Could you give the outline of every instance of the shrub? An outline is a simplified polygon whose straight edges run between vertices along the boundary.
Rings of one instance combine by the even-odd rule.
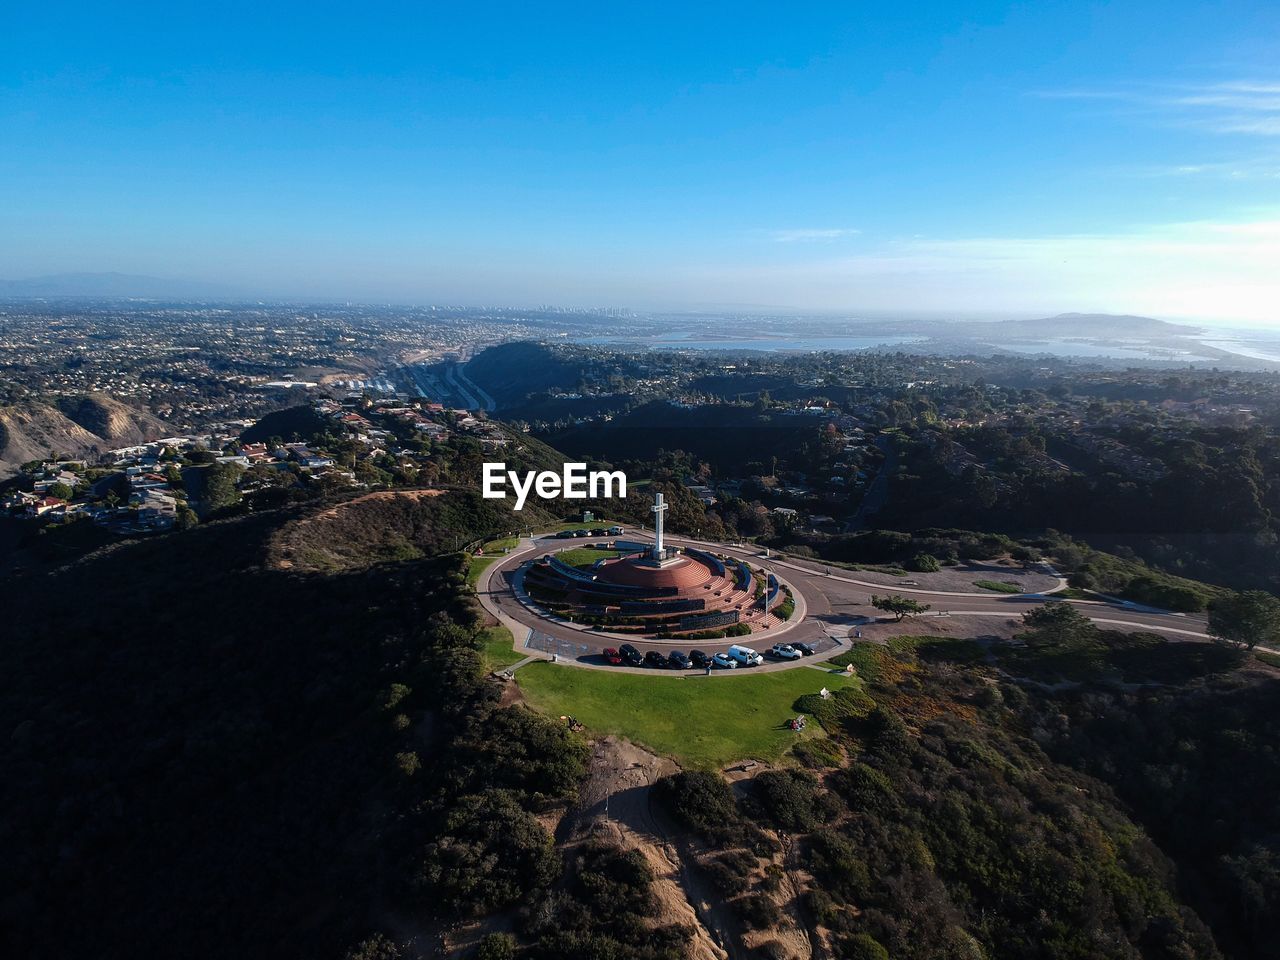
[[[850,766],[836,772],[829,781],[833,790],[837,791],[853,810],[885,813],[890,813],[900,806],[900,802],[889,778],[879,770],[862,763],[855,763]]]
[[[930,554],[921,552],[917,554],[907,561],[906,569],[917,572],[936,572],[941,568],[938,559]]]
[[[804,766],[815,769],[839,766],[843,758],[843,754],[838,744],[830,738],[821,737],[801,741],[795,744],[792,749],[792,753]]]
[[[748,929],[765,930],[776,928],[782,921],[781,910],[772,899],[761,894],[751,894],[734,901],[734,910]]]
[[[869,934],[863,933],[856,933],[841,942],[841,955],[844,960],[889,960],[889,954],[885,947]]]
[[[403,956],[402,952],[396,944],[381,933],[376,933],[347,952],[345,960],[399,960]]]
[[[476,960],[512,960],[516,955],[516,940],[510,933],[489,933],[480,941],[475,954]]]
[[[844,900],[855,902],[867,899],[871,888],[871,876],[866,863],[860,858],[854,845],[842,835],[827,829],[813,835],[809,852],[810,866],[815,876],[829,889]]]
[[[684,771],[662,780],[657,785],[657,795],[675,815],[689,826],[702,831],[715,830],[727,823],[737,820],[739,816],[730,788],[719,775],[707,771]]]
[[[867,716],[875,707],[875,701],[859,688],[847,687],[835,692],[825,699],[816,693],[801,696],[792,705],[797,712],[813,716],[825,729],[832,730],[845,718],[861,718]]]
[[[749,858],[752,868],[755,863],[755,858],[740,851],[736,851],[731,854],[707,861],[703,868],[717,890],[726,897],[733,896],[746,890],[749,885],[748,878],[750,870],[742,871],[734,865],[738,862],[733,859],[733,854],[741,854]]]
[[[810,773],[796,770],[771,770],[759,775],[752,783],[752,793],[772,823],[787,830],[810,831],[816,824],[829,818],[828,806],[819,802],[819,783]]]
[[[480,915],[509,905],[550,884],[560,872],[560,860],[549,834],[532,814],[521,808],[511,795],[502,791],[491,791],[484,794],[460,797],[445,821],[442,834],[426,848],[416,884],[425,895],[436,899],[445,909],[459,915]]]

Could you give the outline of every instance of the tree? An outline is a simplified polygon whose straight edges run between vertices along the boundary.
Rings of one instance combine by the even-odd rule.
[[[938,559],[934,556],[928,553],[921,552],[911,558],[906,565],[909,570],[920,572],[936,572],[941,568]]]
[[[75,495],[73,490],[69,485],[59,482],[51,485],[47,491],[49,496],[63,500],[70,500]]]
[[[486,935],[480,942],[477,948],[476,955],[477,960],[512,960],[516,955],[516,940],[510,933],[497,932]]]
[[[893,595],[881,597],[872,594],[871,605],[876,608],[894,614],[896,622],[901,622],[905,617],[917,615],[931,609],[931,605],[898,595]]]
[[[197,516],[193,510],[185,504],[181,504],[176,508],[175,521],[175,526],[177,530],[186,530],[190,529],[196,525],[198,521]]]
[[[1233,594],[1210,605],[1208,616],[1208,631],[1217,639],[1234,646],[1252,650],[1258,643],[1269,644],[1280,642],[1280,599],[1262,590],[1252,590]]]
[[[1074,641],[1090,638],[1097,631],[1091,620],[1071,604],[1061,601],[1048,601],[1043,605],[1024,614],[1022,623],[1030,629],[1028,641],[1032,646],[1050,646],[1070,643]]]
[[[1036,563],[1039,557],[1037,551],[1025,546],[1020,545],[1013,548],[1010,552],[1010,558],[1021,564],[1024,569],[1029,568],[1031,564]]]
[[[1082,590],[1093,590],[1097,588],[1097,581],[1092,572],[1085,570],[1077,570],[1068,576],[1068,582],[1071,587]]]

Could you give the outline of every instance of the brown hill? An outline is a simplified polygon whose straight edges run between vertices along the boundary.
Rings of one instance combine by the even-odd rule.
[[[36,402],[26,402],[0,408],[0,478],[10,475],[26,462],[58,455],[95,459],[108,450],[161,437],[168,431],[163,421],[104,396],[96,395],[61,399],[58,407]]]
[[[93,394],[81,396],[61,398],[57,404],[62,413],[81,427],[106,441],[113,447],[127,446],[141,443],[164,436],[169,432],[169,427],[161,420],[102,394]]]

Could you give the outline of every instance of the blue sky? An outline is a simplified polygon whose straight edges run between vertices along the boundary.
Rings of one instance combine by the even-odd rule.
[[[7,12],[0,47],[0,278],[99,270],[218,281],[259,295],[425,302],[602,304],[648,308],[746,304],[851,312],[1032,313],[1095,309],[1280,324],[1280,11],[1273,2],[1171,3],[504,4],[25,4]]]

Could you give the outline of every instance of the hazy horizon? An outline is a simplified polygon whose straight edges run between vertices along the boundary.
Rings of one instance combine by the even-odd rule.
[[[585,6],[551,12],[509,4],[464,12],[394,4],[355,18],[325,5],[220,8],[217,18],[145,2],[119,10],[81,3],[13,12],[0,80],[0,275],[10,281],[55,274],[114,272],[228,287],[248,299],[409,304],[615,306],[654,312],[715,309],[865,315],[896,313],[981,317],[1120,312],[1211,325],[1280,327],[1280,7],[1255,1],[1207,7],[1185,2],[1084,8],[1077,4],[923,4],[911,10],[854,10],[841,3],[781,12],[773,5],[656,6],[632,13]]]

